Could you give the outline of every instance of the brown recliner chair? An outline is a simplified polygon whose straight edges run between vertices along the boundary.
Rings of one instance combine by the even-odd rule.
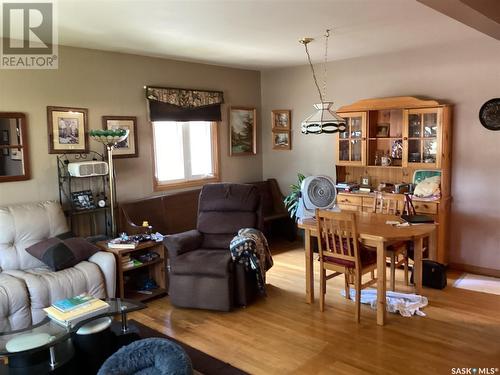
[[[241,228],[248,227],[262,229],[260,197],[257,187],[251,185],[218,183],[205,185],[202,189],[199,198],[197,229],[177,234],[167,236],[164,240],[170,258],[169,289],[170,300],[174,306],[215,310],[228,311],[235,305],[247,305],[257,293],[256,280],[253,274],[246,272],[243,265],[233,263],[229,248],[230,242]]]

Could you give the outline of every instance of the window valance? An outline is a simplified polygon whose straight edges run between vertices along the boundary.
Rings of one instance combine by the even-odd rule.
[[[176,88],[148,87],[146,89],[146,96],[149,106],[149,112],[151,121],[221,121],[221,105],[223,102],[223,92],[219,91],[210,91]]]

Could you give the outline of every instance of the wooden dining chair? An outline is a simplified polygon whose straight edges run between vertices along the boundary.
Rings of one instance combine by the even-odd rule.
[[[403,266],[404,272],[404,278],[406,285],[409,285],[408,263],[409,265],[408,256],[409,245],[407,241],[401,241],[387,246],[386,250],[390,260],[390,287],[392,291],[395,291],[395,272],[397,267]],[[396,215],[398,216],[404,213],[405,205],[405,196],[396,194],[392,195],[387,195],[377,194],[374,199],[373,208],[373,212],[390,215]]]
[[[367,247],[360,242],[357,229],[355,212],[335,212],[316,209],[319,257],[320,263],[320,311],[324,312],[326,288],[326,281],[337,276],[344,274],[346,298],[350,299],[350,284],[354,284],[356,292],[355,305],[355,318],[358,323],[360,318],[361,290],[377,282],[374,272],[377,266],[377,256],[376,249]],[[363,284],[362,276],[367,273],[371,273],[371,279]],[[327,270],[333,272],[327,276]]]

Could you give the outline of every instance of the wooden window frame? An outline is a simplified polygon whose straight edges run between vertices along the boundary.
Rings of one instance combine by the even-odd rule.
[[[151,124],[153,135],[152,159],[153,163],[153,191],[158,192],[185,188],[202,186],[207,183],[216,182],[220,182],[220,165],[219,128],[220,124],[217,122],[211,122],[211,128],[213,171],[213,176],[202,178],[192,179],[176,180],[172,182],[159,182],[156,176],[156,165],[155,142],[155,129],[153,123]],[[189,121],[178,121],[181,122],[191,122]]]

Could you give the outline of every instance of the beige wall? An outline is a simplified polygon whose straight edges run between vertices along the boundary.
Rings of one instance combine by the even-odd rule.
[[[89,128],[102,128],[101,115],[121,115],[138,116],[139,157],[116,160],[117,184],[118,199],[123,201],[152,195],[152,159],[151,155],[152,133],[147,117],[143,86],[148,85],[224,90],[223,121],[220,125],[221,174],[224,181],[249,181],[262,179],[262,153],[249,157],[228,157],[228,146],[227,107],[231,105],[254,106],[260,111],[260,73],[256,71],[234,69],[215,66],[83,49],[61,47],[59,70],[0,70],[0,111],[10,111],[23,112],[27,114],[31,155],[32,179],[24,182],[0,183],[0,205],[5,204],[58,198],[56,155],[48,155],[46,106],[68,106],[89,108]],[[91,149],[102,152],[102,146],[91,140]]]
[[[478,118],[479,108],[486,100],[500,96],[500,43],[486,36],[471,44],[450,45],[378,56],[340,61],[329,64],[328,75],[329,97],[334,99],[337,107],[365,98],[407,95],[423,96],[446,100],[455,104],[454,117],[452,187],[453,203],[452,207],[451,262],[472,265],[500,270],[500,166],[500,132],[488,131],[480,125]],[[263,71],[261,76],[263,129],[262,136],[264,158],[263,177],[276,177],[285,193],[290,183],[294,182],[296,173],[334,175],[334,135],[300,135],[300,121],[312,111],[312,104],[318,100],[308,66]],[[272,109],[288,109],[292,109],[293,128],[292,151],[272,151],[270,115]]]

